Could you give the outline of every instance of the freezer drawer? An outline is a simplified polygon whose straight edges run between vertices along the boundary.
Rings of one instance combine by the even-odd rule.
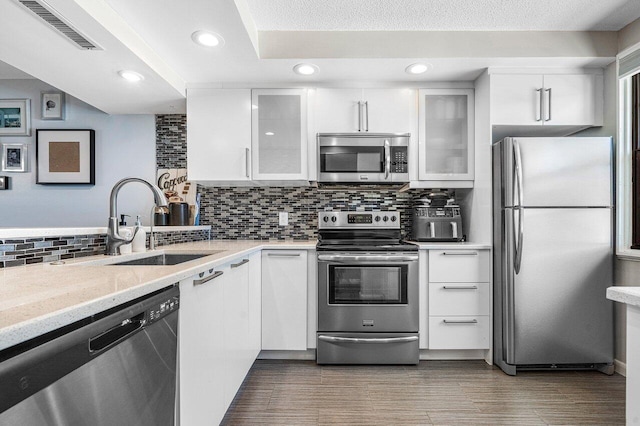
[[[429,319],[429,349],[490,349],[490,316],[478,316],[431,316]]]
[[[490,309],[491,288],[489,283],[429,283],[429,315],[434,316],[459,315],[490,315]]]
[[[490,265],[489,250],[450,249],[452,250],[429,250],[429,282],[490,282]]]

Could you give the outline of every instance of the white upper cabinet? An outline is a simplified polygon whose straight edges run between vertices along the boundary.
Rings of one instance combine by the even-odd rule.
[[[474,175],[474,89],[424,89],[419,91],[419,163],[418,177],[420,181],[466,181],[469,187],[473,185]],[[458,184],[457,187],[466,186]]]
[[[252,94],[252,117],[251,121],[252,137],[252,180],[308,180],[307,131],[307,89],[253,89]]]
[[[593,74],[492,74],[491,79],[491,124],[497,125],[537,126],[546,125],[577,126],[596,126],[602,124],[602,111],[603,97],[602,76]]]
[[[416,90],[403,88],[399,89],[343,89],[321,88],[316,91],[315,109],[316,127],[317,133],[346,133],[359,132],[382,133],[412,133],[417,113]]]
[[[251,177],[251,161],[250,157],[251,141],[251,89],[189,89],[187,95],[187,159],[189,179],[193,181],[248,181]]]

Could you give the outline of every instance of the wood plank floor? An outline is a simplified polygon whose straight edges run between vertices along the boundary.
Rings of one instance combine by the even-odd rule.
[[[287,361],[257,360],[253,366],[221,424],[228,425],[263,424],[300,425],[356,424],[361,425],[576,425],[625,425],[625,378],[619,375],[607,376],[598,372],[528,372],[512,377],[481,361],[423,361],[417,366],[318,366],[312,361]]]

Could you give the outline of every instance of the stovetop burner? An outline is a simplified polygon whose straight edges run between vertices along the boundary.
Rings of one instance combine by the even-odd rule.
[[[317,251],[382,252],[418,251],[418,246],[405,242],[401,239],[400,212],[322,212],[318,214],[319,226]]]

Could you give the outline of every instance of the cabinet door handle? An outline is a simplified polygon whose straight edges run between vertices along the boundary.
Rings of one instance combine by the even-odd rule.
[[[362,131],[362,103],[360,100],[358,103],[358,132]]]
[[[241,266],[249,262],[249,259],[243,259],[243,260],[237,263],[233,264],[230,265],[231,268],[236,268]]]
[[[476,324],[479,322],[475,319],[469,320],[450,320],[444,319],[443,322],[445,324]]]
[[[250,178],[250,170],[251,166],[250,159],[251,161],[250,154],[250,148],[245,148],[245,159],[246,177],[249,178]]]
[[[442,255],[445,256],[477,256],[478,254],[478,252],[470,252],[457,251],[453,252],[443,252]]]
[[[207,277],[202,279],[198,279],[193,281],[193,285],[196,286],[204,284],[222,275],[223,275],[224,271],[218,271],[213,274]]]
[[[300,253],[268,253],[267,256],[272,257],[300,257]]]
[[[552,118],[551,113],[552,115],[551,106],[551,100],[552,90],[550,87],[549,89],[545,89],[546,94],[547,92],[546,112],[546,116],[545,121],[551,121]]]
[[[542,112],[543,104],[543,98],[542,100],[543,94],[543,90],[541,87],[540,89],[536,89],[537,94],[536,97],[536,120],[534,121],[538,122],[542,121],[543,111]]]
[[[446,290],[475,290],[479,288],[475,285],[469,286],[445,286],[441,287]]]
[[[366,107],[365,118],[365,131],[368,132],[369,130],[369,126],[368,111],[369,113],[368,105],[368,101],[365,101],[364,104],[365,109]]]

